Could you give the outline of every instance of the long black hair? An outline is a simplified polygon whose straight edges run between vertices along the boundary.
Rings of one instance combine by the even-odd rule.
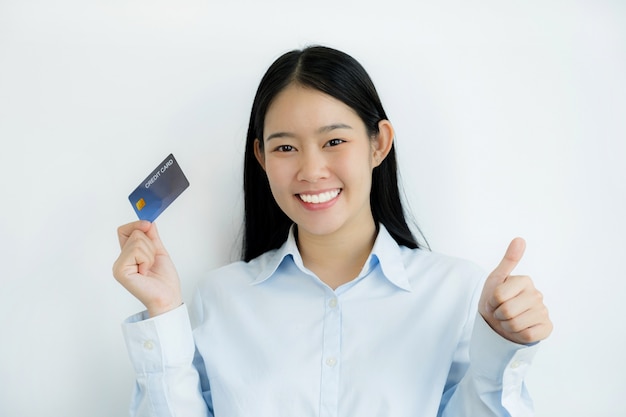
[[[341,101],[353,109],[363,121],[370,137],[374,137],[379,133],[378,124],[387,117],[377,92],[368,74],[358,61],[343,52],[323,46],[313,46],[300,50],[293,50],[279,57],[269,68],[260,82],[252,107],[247,136],[244,160],[244,225],[242,259],[248,261],[269,250],[280,247],[286,239],[292,222],[279,207],[273,197],[266,174],[255,157],[254,142],[258,138],[262,146],[266,113],[274,98],[288,86],[294,83],[321,91]],[[380,165],[373,170],[370,203],[374,221],[383,224],[397,243],[412,248],[420,247],[406,222],[398,184],[395,148],[392,144],[390,152]]]

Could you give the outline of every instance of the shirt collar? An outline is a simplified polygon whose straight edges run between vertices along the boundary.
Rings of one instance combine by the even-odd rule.
[[[379,231],[372,250],[365,265],[375,266],[376,262],[380,264],[382,275],[391,283],[401,289],[407,291],[411,291],[411,286],[404,265],[402,254],[402,249],[388,232],[384,225],[380,224]],[[296,243],[295,234],[295,227],[293,224],[289,231],[287,240],[281,247],[265,254],[258,259],[261,263],[260,272],[251,284],[253,285],[261,283],[269,279],[289,257],[300,270],[306,271]]]
[[[409,281],[407,272],[405,268],[402,253],[403,249],[392,237],[384,225],[379,224],[379,231],[372,250],[368,263],[373,259],[377,259],[380,265],[384,277],[392,284],[406,291],[411,291],[411,286]]]
[[[285,260],[287,258],[292,258],[294,263],[302,270],[304,269],[302,260],[295,239],[295,225],[292,225],[289,230],[288,237],[281,247],[266,253],[257,258],[260,263],[261,261],[260,272],[251,284],[253,285],[261,283],[265,281],[271,277]]]

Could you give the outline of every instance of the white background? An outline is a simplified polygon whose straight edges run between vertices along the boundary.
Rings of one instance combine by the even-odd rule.
[[[161,234],[179,270],[187,298],[203,272],[237,258],[241,220],[241,171],[245,132],[254,91],[266,67],[283,52],[317,42],[339,48],[359,59],[372,76],[395,128],[403,181],[412,209],[433,250],[473,260],[488,270],[496,265],[511,238],[520,234],[527,239],[528,252],[516,272],[530,274],[544,293],[556,330],[543,345],[527,380],[539,416],[626,416],[624,278],[626,119],[626,4],[622,1],[479,1],[467,2],[351,1],[250,1],[76,0],[40,1],[0,0],[0,416],[76,416],[105,417],[126,415],[134,379],[120,330],[120,321],[142,308],[111,276],[111,266],[118,253],[116,227],[135,218],[127,196],[166,155],[173,151],[192,185],[158,220]]]

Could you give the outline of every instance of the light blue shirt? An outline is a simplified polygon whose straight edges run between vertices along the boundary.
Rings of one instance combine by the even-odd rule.
[[[237,262],[215,270],[200,283],[190,308],[185,305],[163,315],[147,319],[145,312],[129,318],[123,326],[126,342],[138,378],[130,413],[137,416],[230,417],[343,417],[532,416],[532,405],[522,381],[538,346],[517,345],[500,337],[475,312],[486,274],[471,263],[424,250],[399,247],[382,225],[372,251],[359,276],[333,291],[304,266],[292,232],[282,247],[264,254],[248,263]]]

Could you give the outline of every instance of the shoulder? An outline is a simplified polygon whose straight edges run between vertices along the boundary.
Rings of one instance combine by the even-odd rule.
[[[422,248],[411,248],[398,244],[382,224],[375,244],[373,252],[379,259],[383,272],[389,279],[398,283],[402,287],[406,284],[413,285],[422,282],[427,282],[429,286],[436,285],[447,282],[452,285],[475,286],[486,277],[484,271],[476,264],[467,260]]]
[[[475,286],[482,282],[487,276],[485,270],[473,262],[465,259],[423,249],[412,249],[401,246],[400,249],[402,255],[403,263],[412,281],[416,280],[427,279],[433,281],[444,281],[453,285],[458,284],[465,286]]]
[[[243,261],[238,261],[230,263],[209,271],[199,282],[198,288],[201,292],[206,289],[214,290],[221,288],[226,288],[230,289],[244,287],[252,285],[264,271],[268,268],[271,263],[275,261],[275,256],[276,249],[265,253],[247,262]]]

